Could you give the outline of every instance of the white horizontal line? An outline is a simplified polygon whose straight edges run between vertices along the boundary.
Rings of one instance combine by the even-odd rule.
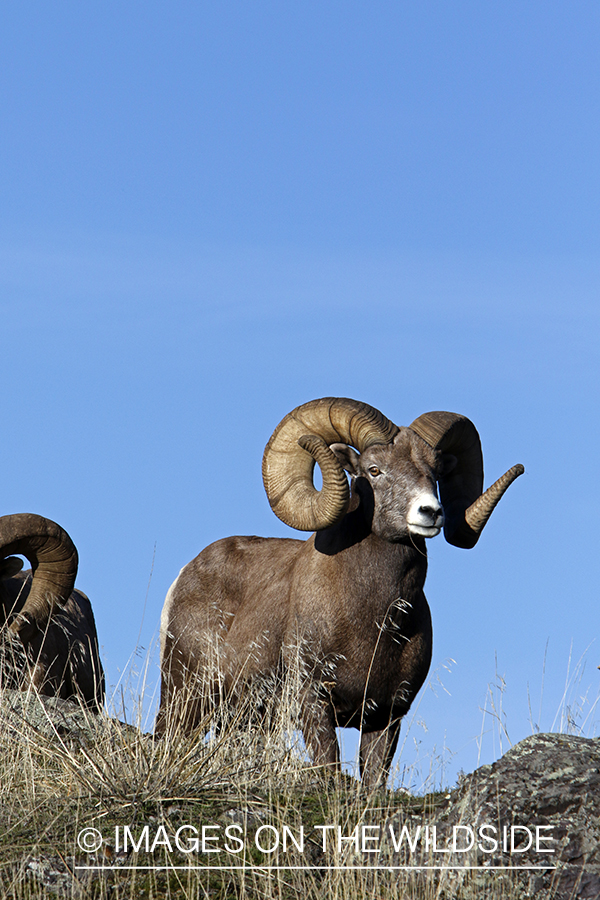
[[[74,870],[87,871],[108,871],[113,872],[121,870],[163,871],[167,870],[190,871],[262,871],[288,871],[311,870],[369,871],[378,870],[390,871],[413,870],[474,870],[489,871],[493,870],[506,871],[534,870],[549,871],[557,870],[555,866],[538,866],[534,865],[516,866],[448,866],[439,865],[405,866],[324,866],[308,865],[302,866],[240,865],[190,866],[160,865],[146,866],[128,865],[74,866]]]

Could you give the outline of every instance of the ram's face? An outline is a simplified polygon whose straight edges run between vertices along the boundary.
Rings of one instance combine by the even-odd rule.
[[[372,532],[389,541],[399,541],[412,535],[429,538],[438,535],[444,525],[444,514],[437,492],[437,480],[442,466],[451,464],[408,428],[401,428],[392,444],[376,444],[364,451],[362,455],[344,445],[333,445],[332,448],[344,466],[355,478],[355,489],[361,497],[362,502],[372,506]]]

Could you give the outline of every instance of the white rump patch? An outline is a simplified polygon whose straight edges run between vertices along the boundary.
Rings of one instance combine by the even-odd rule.
[[[179,578],[184,568],[182,568],[177,577],[168,590],[162,610],[160,624],[160,666],[162,666],[164,656],[166,639],[170,618],[174,592]]]

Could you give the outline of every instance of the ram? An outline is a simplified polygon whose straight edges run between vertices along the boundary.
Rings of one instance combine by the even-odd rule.
[[[0,517],[0,625],[2,629],[0,683],[5,687],[24,689],[32,686],[43,695],[78,700],[94,711],[100,711],[104,701],[104,675],[99,656],[97,636],[91,604],[86,595],[74,588],[78,565],[77,551],[70,537],[59,525],[44,517],[32,514],[17,514]],[[31,571],[22,572],[23,561],[13,554],[25,556],[31,564]]]
[[[174,724],[191,731],[210,704],[219,703],[247,678],[279,677],[300,650],[306,679],[302,693],[301,727],[307,747],[317,765],[340,766],[336,726],[360,729],[359,759],[363,781],[372,785],[385,780],[397,745],[401,721],[428,674],[432,649],[431,615],[423,590],[427,567],[425,540],[444,530],[447,541],[461,548],[473,547],[500,497],[524,467],[516,465],[483,493],[483,451],[472,421],[450,412],[427,412],[407,427],[398,427],[371,406],[344,398],[325,398],[300,405],[282,420],[264,449],[263,478],[270,505],[280,520],[296,529],[316,532],[307,540],[231,536],[210,545],[183,569],[168,592],[161,619],[161,700],[157,724],[159,734]],[[193,697],[194,684],[202,682],[216,657],[219,669],[212,688]],[[312,482],[315,461],[323,474],[319,492]],[[186,704],[180,701],[186,690],[193,695]]]

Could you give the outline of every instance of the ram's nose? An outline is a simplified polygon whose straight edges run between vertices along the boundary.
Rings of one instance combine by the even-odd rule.
[[[443,509],[438,499],[433,493],[428,492],[416,498],[409,510],[407,518],[407,524],[411,533],[427,537],[434,537],[439,533],[444,523],[444,518]]]
[[[440,503],[435,504],[429,503],[426,505],[420,505],[417,510],[418,514],[431,523],[431,525],[437,525],[439,517],[443,517],[443,511]]]

